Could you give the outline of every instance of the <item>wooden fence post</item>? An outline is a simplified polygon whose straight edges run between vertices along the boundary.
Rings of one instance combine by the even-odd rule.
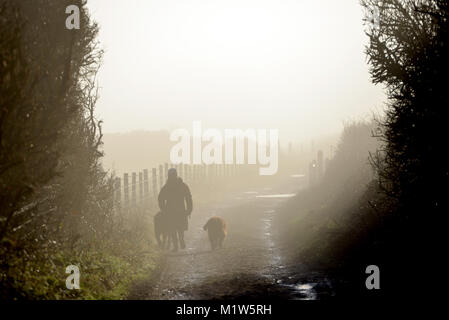
[[[164,166],[164,174],[163,178],[166,179],[167,179],[168,175],[168,170],[169,166],[168,168],[168,163],[165,163]]]
[[[163,167],[162,165],[159,165],[159,182],[160,190],[164,184],[164,180]]]
[[[149,188],[148,173],[148,169],[144,169],[144,191],[145,203],[148,204],[149,204]]]
[[[121,208],[121,181],[120,177],[117,177],[115,180],[115,187],[114,185],[115,191],[115,203],[117,206],[118,210],[122,209]]]
[[[183,171],[183,167],[184,167],[182,163],[180,163],[179,166],[179,170],[178,174],[180,178],[181,177],[184,181],[185,180],[184,177]]]
[[[156,168],[152,168],[152,179],[153,195],[155,199],[157,199],[158,193],[159,191],[157,187],[157,173]]]
[[[131,187],[132,193],[131,197],[132,201],[132,204],[135,208],[136,204],[136,185],[137,183],[136,178],[136,174],[134,171],[132,174],[132,189]]]
[[[128,173],[125,173],[124,176],[124,203],[127,210],[129,207],[129,178]]]
[[[143,173],[141,172],[139,172],[139,204],[142,205],[143,203],[143,198],[144,200],[143,193]]]
[[[188,164],[184,164],[184,179],[185,181],[189,181],[188,172]]]

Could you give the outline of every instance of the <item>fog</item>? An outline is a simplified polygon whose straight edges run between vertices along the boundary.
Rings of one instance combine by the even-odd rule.
[[[338,135],[345,120],[369,116],[372,110],[382,108],[382,89],[371,84],[363,51],[367,41],[362,24],[363,13],[358,1],[349,0],[341,1],[324,0],[318,1],[254,1],[250,0],[228,1],[161,1],[148,0],[116,1],[93,0],[88,3],[92,18],[101,26],[98,39],[105,50],[104,60],[98,78],[101,87],[97,113],[104,122],[104,131],[108,133],[126,132],[136,130],[172,130],[180,127],[190,129],[194,120],[201,120],[206,127],[227,128],[278,128],[281,144],[292,140],[309,143],[311,139],[324,135]]]
[[[408,292],[421,297],[435,290],[416,291],[416,283],[408,281],[432,259],[426,257],[422,230],[436,230],[437,218],[448,211],[446,188],[449,175],[441,151],[446,135],[448,71],[449,8],[444,1],[360,0],[227,0],[35,0],[31,1],[0,0],[0,257],[0,300],[131,299],[195,300],[252,298],[304,300],[392,296]],[[182,315],[193,309],[183,302]]]

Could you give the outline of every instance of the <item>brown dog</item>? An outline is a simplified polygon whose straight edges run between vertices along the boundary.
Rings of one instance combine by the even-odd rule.
[[[211,217],[204,226],[203,229],[208,232],[208,234],[211,245],[212,250],[213,250],[218,247],[222,248],[223,242],[227,234],[226,225],[225,221],[220,217]]]

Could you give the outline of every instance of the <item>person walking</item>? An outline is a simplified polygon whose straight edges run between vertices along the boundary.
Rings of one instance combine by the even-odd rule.
[[[158,198],[158,203],[160,208],[167,216],[167,220],[168,220],[170,237],[174,246],[173,251],[178,251],[178,240],[181,249],[185,249],[184,232],[188,230],[188,218],[190,217],[193,207],[192,196],[189,188],[177,174],[176,168],[170,168],[168,171],[168,175],[166,183],[161,189]]]

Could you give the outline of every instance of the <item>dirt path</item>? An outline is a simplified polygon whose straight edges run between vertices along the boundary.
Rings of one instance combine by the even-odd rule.
[[[166,265],[161,272],[159,280],[143,288],[144,294],[143,299],[219,299],[245,297],[250,298],[267,298],[313,299],[317,297],[313,289],[314,284],[298,283],[294,275],[301,267],[295,264],[294,268],[286,266],[280,250],[277,246],[272,223],[279,207],[299,189],[297,179],[290,177],[275,187],[267,187],[228,194],[225,200],[215,204],[196,208],[193,213],[186,239],[187,249],[176,253],[166,253]],[[223,248],[211,252],[206,232],[201,228],[210,216],[222,216],[227,222],[228,234]]]

